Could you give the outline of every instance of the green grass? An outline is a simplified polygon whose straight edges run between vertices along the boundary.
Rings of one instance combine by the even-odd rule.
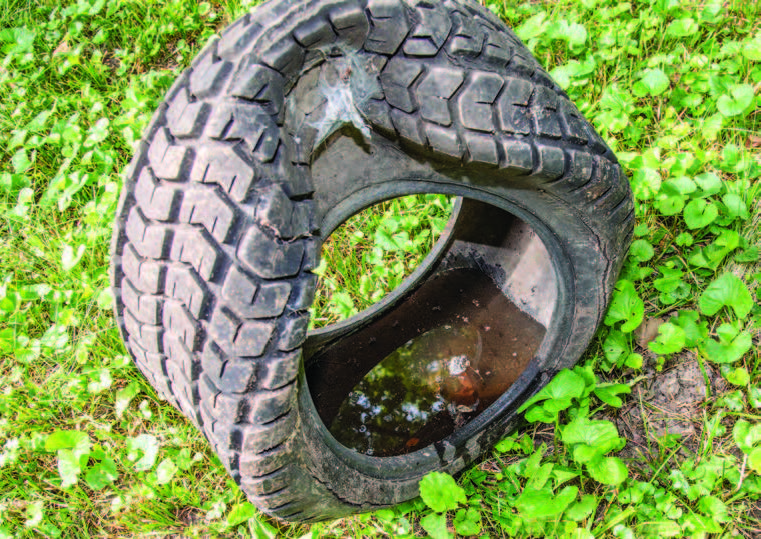
[[[316,297],[312,311],[312,323],[314,327],[322,327],[356,314],[383,298],[388,292],[396,288],[421,262],[430,251],[446,225],[452,211],[455,198],[442,195],[409,195],[378,204],[350,218],[333,233],[323,247],[321,265],[314,271],[320,278]]]
[[[610,0],[487,2],[514,28],[620,156],[636,194],[636,237],[608,317],[578,368],[565,372],[526,409],[530,425],[500,443],[489,457],[454,482],[446,476],[429,476],[421,487],[423,498],[394,509],[314,526],[280,526],[255,513],[194,427],[157,396],[129,361],[114,324],[108,281],[108,250],[121,173],[163,93],[209,38],[251,6],[253,2],[144,2],[119,0],[67,2],[0,1],[0,537],[187,536],[328,537],[458,535],[597,537],[751,537],[761,535],[761,370],[759,350],[759,196],[761,169],[761,10],[755,1],[661,1],[621,3]],[[331,237],[321,269],[321,294],[313,310],[317,326],[351,315],[400,282],[429,249],[448,217],[448,201],[429,196],[391,202],[354,218]],[[658,330],[645,336],[640,323],[679,314],[650,324]],[[681,409],[672,401],[691,398]]]

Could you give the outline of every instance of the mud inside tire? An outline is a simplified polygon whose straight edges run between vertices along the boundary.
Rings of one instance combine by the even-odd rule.
[[[156,390],[198,426],[249,499],[264,512],[293,522],[326,519],[395,504],[417,496],[420,477],[433,470],[457,473],[474,461],[517,424],[516,408],[562,368],[574,365],[587,346],[603,316],[631,238],[634,214],[629,186],[612,152],[506,25],[477,3],[385,0],[304,1],[272,0],[229,26],[177,80],[151,122],[127,172],[114,230],[112,270],[118,324],[132,357]],[[486,246],[493,236],[507,238],[518,223],[543,245],[548,263],[540,266],[553,281],[552,309],[541,344],[514,382],[482,412],[452,433],[408,453],[379,458],[347,448],[329,432],[310,392],[309,365],[408,301],[430,280],[455,267],[484,268],[498,282],[485,250],[457,251],[455,238]],[[400,290],[360,317],[307,335],[321,243],[344,219],[377,202],[412,193],[445,193],[463,199],[456,227]]]

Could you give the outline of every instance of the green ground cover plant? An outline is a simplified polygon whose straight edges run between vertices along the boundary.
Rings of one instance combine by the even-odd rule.
[[[616,152],[631,180],[636,202],[635,239],[603,327],[579,365],[562,373],[523,407],[528,425],[499,442],[491,456],[457,478],[435,473],[422,480],[420,499],[372,514],[308,526],[286,526],[263,517],[247,502],[196,429],[153,392],[126,355],[114,323],[108,280],[109,241],[122,170],[161,96],[207,40],[256,3],[247,1],[0,0],[0,537],[449,537],[758,537],[761,533],[761,399],[759,223],[761,219],[761,6],[747,0],[593,0],[485,1],[518,33]],[[452,201],[439,195],[398,199],[355,217],[330,237],[320,269],[321,293],[312,313],[317,326],[357,313],[399,283],[425,255],[448,220]]]

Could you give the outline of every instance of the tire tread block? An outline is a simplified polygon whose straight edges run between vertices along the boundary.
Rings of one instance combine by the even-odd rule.
[[[498,101],[498,116],[500,124],[500,128],[505,132],[517,134],[527,135],[532,132],[532,121],[531,112],[528,107],[529,102],[533,93],[533,87],[529,82],[521,79],[512,78],[508,79],[504,90]]]
[[[448,53],[453,56],[461,55],[466,56],[475,57],[481,54],[483,50],[486,32],[478,22],[471,17],[466,16],[456,12],[452,17],[454,21],[454,29],[446,47]]]
[[[380,79],[386,100],[390,105],[405,112],[410,113],[414,112],[418,108],[414,100],[411,86],[424,70],[424,66],[420,62],[402,58],[393,57],[386,65],[380,76]]]
[[[213,95],[219,91],[223,82],[229,74],[232,68],[231,63],[221,59],[215,61],[216,47],[204,54],[194,65],[190,77],[189,90],[192,95],[198,98],[209,97]]]
[[[462,70],[437,66],[429,69],[416,89],[417,99],[421,107],[421,116],[425,119],[443,126],[449,126],[453,123],[449,107],[449,101],[464,81],[465,74]]]
[[[296,315],[292,315],[286,318],[280,333],[281,337],[278,343],[278,348],[283,351],[290,351],[300,346],[305,340],[309,322],[309,313],[303,313]]]
[[[246,393],[255,381],[256,363],[250,360],[228,359],[214,344],[207,342],[201,355],[201,365],[203,373],[218,387],[223,388],[226,392],[237,393]]]
[[[269,236],[257,226],[252,226],[243,236],[238,246],[237,255],[239,261],[247,270],[263,278],[268,279],[284,278],[294,276],[300,271],[305,250],[304,243],[300,241],[290,242],[283,242]]]
[[[191,102],[187,88],[182,88],[175,96],[171,102],[166,113],[168,128],[173,137],[185,137],[189,138],[197,136],[203,123],[204,118],[209,109],[209,105],[204,102]]]
[[[171,245],[172,239],[172,235],[171,230],[168,226],[153,224],[143,216],[142,212],[137,207],[133,207],[129,214],[125,228],[127,237],[139,255],[144,258],[151,259],[160,259],[164,257]]]
[[[241,442],[241,452],[254,454],[266,451],[283,443],[293,435],[293,428],[296,422],[296,416],[294,412],[269,424],[260,426],[238,425],[238,431]]]
[[[150,259],[143,259],[131,243],[127,243],[124,248],[121,260],[121,267],[123,272],[138,289],[144,293],[157,294],[161,294],[164,289],[164,280],[166,272],[166,267],[163,263]]]
[[[230,95],[240,97],[254,102],[262,107],[264,111],[270,114],[277,114],[281,111],[284,100],[284,79],[280,73],[266,66],[251,62],[250,56],[241,66],[235,74],[231,83]]]
[[[148,219],[164,221],[169,221],[174,215],[181,199],[181,191],[172,186],[162,185],[156,179],[147,166],[142,171],[139,176],[135,188],[135,197],[143,213]]]
[[[124,327],[129,337],[135,341],[141,348],[147,352],[158,354],[163,354],[163,328],[157,325],[145,324],[140,323],[137,319],[129,310],[125,308],[123,314]]]
[[[139,322],[147,324],[156,325],[161,321],[162,317],[163,297],[159,296],[147,294],[142,294],[140,290],[136,289],[132,284],[128,277],[124,277],[121,282],[122,300],[131,313]]]
[[[201,319],[206,311],[211,302],[211,296],[208,290],[207,286],[197,273],[187,266],[173,264],[167,268],[165,287],[167,296],[181,302],[196,319]]]
[[[209,334],[214,341],[228,356],[241,357],[256,357],[261,356],[268,344],[275,330],[275,322],[271,321],[247,320],[238,319],[234,314],[226,309],[216,309],[212,315],[209,330]]]
[[[310,215],[312,212],[311,201],[297,202],[292,202],[281,185],[271,185],[262,188],[259,192],[259,198],[256,210],[256,220],[260,227],[271,231],[280,239],[290,239],[309,235],[315,227],[311,223]]]
[[[217,52],[221,57],[233,62],[237,56],[241,54],[254,38],[257,35],[261,32],[262,27],[260,23],[256,21],[251,21],[251,14],[246,14],[224,30],[217,44]]]
[[[409,33],[410,27],[406,11],[399,3],[392,0],[369,0],[367,6],[371,21],[370,31],[364,45],[365,51],[389,55],[393,55],[399,48]]]
[[[366,40],[370,29],[370,25],[367,17],[364,11],[360,5],[351,3],[338,6],[332,9],[329,14],[329,18],[334,30],[338,35],[340,41],[350,46],[359,48]]]
[[[236,211],[234,206],[228,201],[227,197],[220,193],[215,189],[197,187],[187,190],[184,194],[178,220],[184,223],[202,225],[207,232],[219,243],[224,243],[230,239],[235,228],[236,222]]]
[[[175,232],[171,250],[169,256],[171,260],[189,263],[204,281],[209,281],[216,275],[216,271],[223,257],[215,242],[204,229],[189,227],[183,227]]]
[[[291,465],[286,465],[271,473],[262,475],[258,477],[254,476],[246,479],[241,483],[241,488],[258,496],[265,496],[274,492],[281,491],[293,483],[297,483],[300,479],[301,473]]]
[[[142,371],[151,381],[151,385],[158,391],[160,395],[174,406],[178,407],[176,400],[171,391],[170,385],[165,373],[165,365],[166,357],[162,355],[148,352],[132,339],[128,339],[126,344],[128,348],[133,354]]]
[[[208,184],[218,184],[235,202],[242,202],[247,198],[249,190],[255,179],[255,171],[244,159],[239,156],[231,146],[224,144],[206,144],[199,149],[190,174],[191,181]]]
[[[293,34],[294,39],[304,48],[321,48],[327,45],[334,43],[337,37],[329,20],[318,15],[300,24]]]
[[[173,144],[173,138],[167,128],[160,128],[156,133],[148,149],[148,157],[152,170],[156,177],[168,180],[177,180],[180,176],[185,167],[186,163],[191,160],[191,152],[184,146]]]
[[[257,376],[257,386],[265,390],[273,390],[278,389],[292,382],[296,379],[301,361],[301,350],[297,350],[284,354],[280,353],[268,358],[264,363],[260,364]]]
[[[504,79],[500,75],[483,72],[474,72],[467,82],[465,87],[460,93],[457,104],[461,124],[466,128],[488,133],[495,133],[495,127],[493,119],[493,104],[504,84]]]
[[[435,56],[447,40],[452,26],[451,18],[447,12],[437,7],[430,7],[422,4],[417,6],[416,13],[417,24],[414,29],[409,35],[403,47],[404,53],[410,56],[427,57]]]
[[[267,163],[273,160],[280,144],[280,130],[270,115],[257,107],[228,104],[215,108],[210,116],[205,132],[210,137],[226,141],[242,141],[247,153],[262,163]]]
[[[305,58],[305,50],[291,37],[285,37],[279,40],[273,41],[266,40],[258,47],[256,47],[255,53],[260,62],[286,76],[294,74],[300,70]]]
[[[184,346],[187,350],[192,352],[197,349],[201,341],[202,331],[196,320],[190,314],[181,302],[175,301],[167,301],[163,313],[163,327],[166,328],[165,338],[170,334],[176,337]]]

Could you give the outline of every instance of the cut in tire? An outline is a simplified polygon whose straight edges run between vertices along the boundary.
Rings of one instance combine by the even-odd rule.
[[[198,426],[249,499],[265,513],[290,521],[315,521],[392,505],[418,496],[418,482],[428,471],[460,472],[518,424],[517,407],[559,371],[577,362],[602,319],[631,238],[634,214],[629,185],[610,149],[506,25],[476,2],[378,0],[272,0],[237,21],[206,47],[173,85],[149,126],[128,170],[116,220],[112,262],[117,321],[133,360],[158,392]],[[459,229],[487,235],[500,227],[487,208],[519,218],[544,245],[556,284],[552,317],[539,350],[508,391],[465,427],[416,451],[391,457],[374,457],[346,448],[329,433],[316,409],[307,378],[310,361],[394,309],[452,258]],[[461,205],[449,238],[389,300],[351,320],[307,335],[322,241],[345,219],[374,203],[410,193],[442,193],[460,197]],[[487,263],[476,256],[473,268]]]

